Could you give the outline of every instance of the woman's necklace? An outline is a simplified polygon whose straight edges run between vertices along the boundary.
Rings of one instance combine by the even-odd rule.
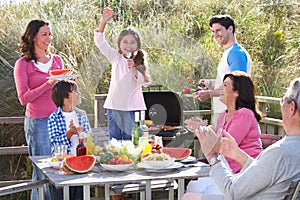
[[[223,128],[225,128],[225,126],[231,117],[232,117],[236,110],[234,110],[231,112],[230,113],[227,109],[226,114],[224,121]]]

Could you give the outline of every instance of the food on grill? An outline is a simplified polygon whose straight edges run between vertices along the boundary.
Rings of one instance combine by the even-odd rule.
[[[168,131],[180,129],[183,127],[179,126],[168,126],[164,125],[166,126],[162,126],[162,129],[166,131]]]
[[[153,125],[153,121],[151,120],[145,120],[144,122],[146,126],[151,127],[149,126]]]
[[[177,130],[182,128],[182,126],[175,126],[161,125],[158,125],[150,127],[146,130],[149,131],[161,131],[159,130],[170,131]]]
[[[70,72],[72,70],[68,69],[57,69],[55,70],[50,70],[50,75],[53,76],[59,76],[64,75]]]
[[[191,153],[191,149],[187,148],[163,148],[161,151],[161,152],[170,156],[171,157],[175,158],[177,160],[182,160],[188,157]]]
[[[77,173],[85,173],[90,171],[94,166],[96,161],[96,157],[92,155],[83,155],[81,156],[77,156],[66,158],[63,163],[65,168],[70,171]]]

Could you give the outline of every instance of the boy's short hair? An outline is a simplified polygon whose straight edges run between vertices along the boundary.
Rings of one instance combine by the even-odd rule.
[[[52,89],[52,99],[55,104],[57,107],[61,107],[63,106],[64,98],[68,98],[69,96],[69,92],[76,91],[78,87],[76,82],[71,80],[62,80],[58,82],[57,82]]]
[[[233,35],[235,32],[235,25],[234,21],[231,16],[227,15],[216,15],[218,16],[214,16],[211,18],[209,24],[211,28],[213,24],[218,23],[225,27],[227,31],[227,29],[231,26],[233,27]]]

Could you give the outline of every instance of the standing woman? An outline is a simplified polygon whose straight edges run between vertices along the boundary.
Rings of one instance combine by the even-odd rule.
[[[56,110],[56,107],[51,98],[51,91],[53,86],[56,82],[56,80],[46,78],[50,76],[49,70],[62,69],[63,67],[62,61],[60,57],[49,52],[49,48],[52,38],[50,24],[42,19],[36,19],[31,21],[30,21],[26,28],[25,32],[21,38],[21,42],[19,46],[22,56],[15,62],[14,76],[18,97],[21,105],[26,105],[26,108],[24,126],[25,136],[30,156],[35,156],[50,155],[50,140],[47,125],[47,121],[50,114]],[[35,167],[33,166],[32,180],[35,181],[41,179],[41,175]],[[34,200],[38,199],[38,194],[37,189],[33,189],[31,195],[31,199]],[[46,187],[45,194],[45,198],[50,199],[49,190]]]

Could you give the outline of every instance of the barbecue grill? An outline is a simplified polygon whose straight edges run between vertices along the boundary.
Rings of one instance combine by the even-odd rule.
[[[149,134],[154,134],[158,136],[162,136],[164,146],[173,147],[177,147],[182,145],[188,140],[193,140],[194,134],[190,132],[184,127],[183,116],[183,104],[182,100],[177,93],[170,91],[150,91],[148,92],[143,92],[145,103],[147,108],[146,112],[145,119],[153,121],[153,126],[149,130]]]

